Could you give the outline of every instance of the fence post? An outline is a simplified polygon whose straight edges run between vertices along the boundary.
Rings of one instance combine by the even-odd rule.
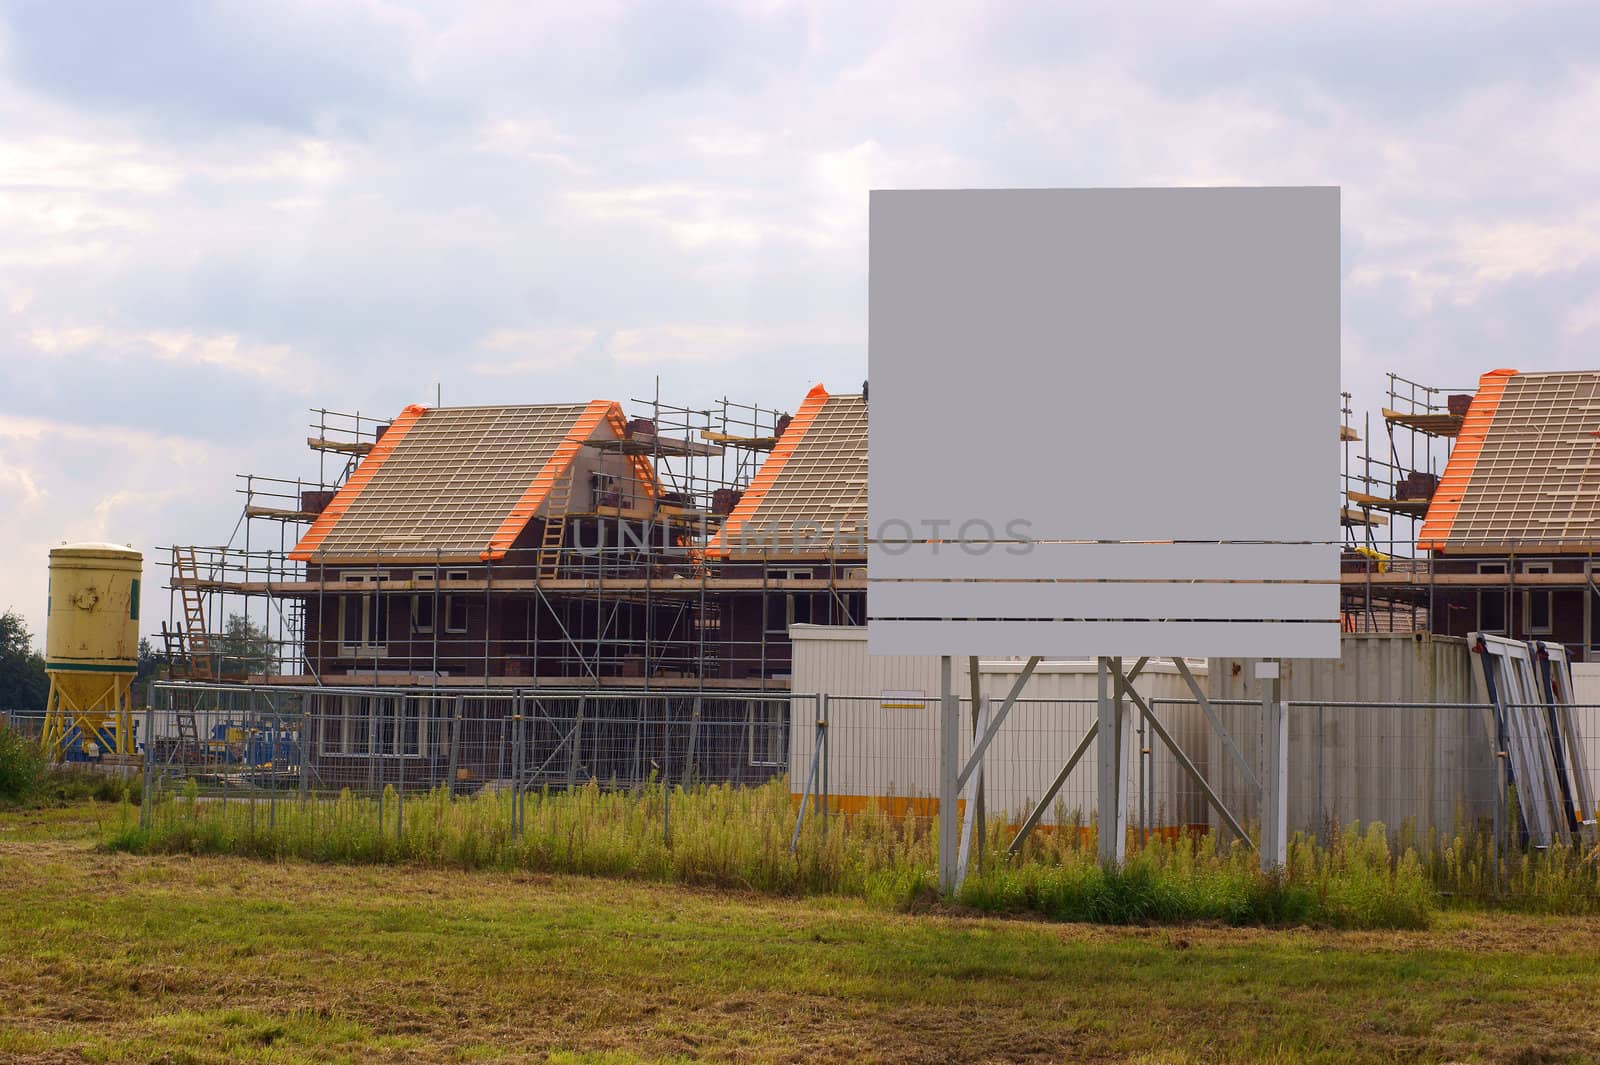
[[[254,837],[256,830],[257,787],[255,783],[256,771],[254,756],[255,738],[258,730],[247,723],[242,726],[243,744],[244,781],[248,789],[250,835]],[[248,711],[243,717],[248,723]]]
[[[454,703],[448,764],[448,790],[452,799],[456,796],[459,753],[463,718],[464,696],[457,695]]]
[[[367,715],[368,742],[366,747],[369,770],[369,793],[375,790],[377,805],[377,817],[378,841],[381,854],[381,842],[384,830],[385,810],[382,782],[382,774],[378,773],[380,758],[378,747],[377,706],[374,705]],[[372,703],[376,704],[378,700],[374,698]]]
[[[309,748],[311,741],[310,714],[302,703],[298,736],[298,784],[299,796],[302,806],[306,802],[309,792],[310,768],[309,763]],[[319,739],[324,726],[320,721],[317,728]]]
[[[520,811],[521,769],[523,720],[521,695],[515,697],[511,731],[513,747],[511,760],[512,772],[511,817],[513,839],[519,839],[521,834]]]
[[[1096,822],[1098,859],[1102,865],[1111,868],[1119,867],[1125,859],[1125,836],[1122,831],[1125,798],[1120,787],[1125,773],[1121,695],[1121,662],[1103,655],[1097,659],[1097,807]]]
[[[1325,805],[1324,788],[1325,766],[1324,762],[1325,740],[1325,705],[1319,703],[1317,710],[1317,837],[1319,846],[1325,847],[1330,843]]]
[[[825,741],[824,737],[825,729],[819,716],[816,723],[811,764],[797,806],[796,822],[791,839],[790,852],[791,856],[796,853],[805,815],[808,800],[815,803],[814,794],[820,787],[820,774]],[[794,781],[791,762],[790,787],[792,791]]]
[[[1137,755],[1137,837],[1141,850],[1148,844],[1148,837],[1146,821],[1147,815],[1145,802],[1146,794],[1146,759],[1147,751],[1146,726],[1142,715],[1134,732]],[[1152,700],[1153,709],[1160,704],[1156,700]]]
[[[404,822],[403,806],[404,802],[406,769],[405,756],[405,705],[410,696],[402,694],[395,701],[395,756],[397,764],[397,779],[396,783],[397,797],[396,832],[397,847],[403,840]],[[422,741],[420,719],[419,719],[417,741],[420,749]]]
[[[1263,783],[1262,837],[1260,851],[1260,866],[1265,873],[1283,867],[1286,860],[1287,826],[1287,796],[1288,722],[1286,705],[1279,700],[1279,664],[1275,661],[1261,661],[1256,664],[1256,678],[1261,684],[1266,761]]]
[[[154,697],[155,687],[152,683],[148,690],[151,697],[147,699],[145,711],[145,725],[143,779],[140,804],[140,824],[142,829],[149,829],[152,823],[151,812],[151,805],[153,801],[153,771],[155,754],[154,733]]]
[[[689,726],[684,765],[682,775],[681,786],[687,788],[691,786],[693,782],[692,778],[695,771],[695,760],[702,703],[701,696],[697,694],[694,699]]]
[[[524,710],[525,701],[520,692],[518,698],[518,732],[517,770],[514,794],[517,816],[517,830],[519,839],[523,832],[525,808],[524,804],[525,792],[525,779],[529,758],[527,739],[528,719]]]
[[[940,709],[938,739],[938,885],[941,893],[951,893],[956,886],[959,812],[957,806],[958,797],[957,778],[959,774],[959,704],[952,687],[953,666],[951,656],[940,656]]]
[[[830,800],[829,773],[831,762],[831,739],[829,694],[825,692],[820,695],[820,719],[821,723],[820,738],[822,745],[822,761],[820,769],[821,815],[825,837],[826,835]]]
[[[566,788],[569,792],[578,786],[578,760],[584,740],[584,697],[578,695],[578,715],[573,721],[573,735],[566,745]]]
[[[670,701],[664,698],[662,702],[663,715],[664,746],[662,779],[663,793],[663,840],[666,847],[671,848],[670,812],[671,773],[670,766],[671,744],[671,710]]]
[[[1497,731],[1494,746],[1495,786],[1494,833],[1495,891],[1500,894],[1505,863],[1509,857],[1510,846],[1509,811],[1507,807],[1508,785],[1507,763],[1508,752]]]
[[[280,767],[279,746],[281,735],[281,720],[277,713],[277,697],[275,693],[268,696],[268,704],[271,715],[271,731],[267,733],[270,770],[269,783],[269,833],[275,831],[276,781]]]

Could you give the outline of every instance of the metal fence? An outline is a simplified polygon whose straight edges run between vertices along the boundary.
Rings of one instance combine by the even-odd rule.
[[[157,684],[151,706],[138,717],[138,747],[158,782],[193,781],[200,790],[233,791],[285,788],[305,794],[336,792],[426,792],[442,787],[469,794],[486,787],[556,788],[594,781],[605,787],[630,787],[653,781],[685,786],[703,783],[760,784],[787,773],[790,705],[805,698],[758,694],[477,691],[348,687],[324,687],[304,692],[264,686]]]
[[[938,702],[912,693],[862,697],[762,693],[494,690],[157,683],[150,707],[135,714],[136,743],[149,788],[272,800],[292,796],[400,793],[558,790],[592,782],[603,788],[636,788],[648,784],[753,786],[784,778],[792,795],[814,798],[797,806],[849,814],[876,806],[897,817],[928,821],[938,814]],[[1288,831],[1326,840],[1336,826],[1381,824],[1416,838],[1492,832],[1503,847],[1519,843],[1515,779],[1493,708],[1487,705],[1328,702],[1288,703]],[[1151,721],[1130,705],[1124,776],[1129,827],[1141,834],[1208,830],[1222,835],[1260,822],[1266,769],[1263,706],[1256,701],[1149,699]],[[985,815],[1015,826],[1032,819],[1049,828],[1085,827],[1095,818],[1099,764],[1093,750],[1097,703],[1089,699],[1018,700],[985,753],[981,793]],[[1578,706],[1572,712],[1583,747],[1586,795],[1600,797],[1600,706]],[[960,761],[970,757],[975,729],[963,728]],[[961,721],[973,723],[973,703],[962,700]],[[980,721],[995,708],[986,698],[976,707]],[[13,715],[13,724],[28,730],[28,715]]]
[[[1338,827],[1378,823],[1425,844],[1428,838],[1491,833],[1506,846],[1516,843],[1516,779],[1497,739],[1495,708],[1486,704],[1288,702],[1287,830],[1326,842]],[[1260,824],[1267,771],[1264,712],[1260,701],[1149,699],[1154,724],[1131,706],[1123,766],[1128,825],[1137,833],[1231,832],[1224,810],[1242,827]],[[820,697],[822,725],[794,729],[795,791],[818,790],[830,808],[848,812],[875,804],[897,816],[930,818],[938,809],[938,700],[885,693],[882,697]],[[1088,699],[1018,700],[985,754],[983,790],[986,816],[1019,826],[1033,815],[1041,826],[1061,828],[1089,824],[1096,810],[1098,763],[1089,734],[1098,706]],[[1588,796],[1600,796],[1600,706],[1576,706],[1573,715],[1582,739]],[[973,733],[964,726],[958,761],[964,765],[973,749]],[[960,700],[961,721],[973,721],[971,700]],[[814,759],[821,785],[807,786]]]

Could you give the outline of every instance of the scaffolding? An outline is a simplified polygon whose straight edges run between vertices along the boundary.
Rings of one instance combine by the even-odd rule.
[[[241,514],[226,544],[170,547],[170,620],[162,629],[172,676],[193,681],[317,685],[360,679],[362,684],[506,687],[530,683],[552,688],[787,689],[788,623],[864,623],[864,545],[833,545],[798,567],[780,543],[766,556],[731,567],[705,551],[791,421],[785,411],[723,399],[705,409],[667,403],[657,396],[630,402],[631,411],[614,435],[598,434],[583,445],[632,465],[638,477],[594,474],[582,493],[574,492],[572,467],[550,487],[536,539],[483,559],[428,548],[378,546],[358,560],[318,552],[297,560],[289,555],[387,430],[389,420],[316,408],[306,443],[318,458],[314,475],[292,478],[240,475]]]
[[[306,440],[316,466],[300,478],[239,475],[241,510],[227,543],[171,547],[170,622],[162,627],[173,677],[303,686],[359,676],[365,684],[581,687],[782,689],[788,685],[789,625],[865,623],[865,540],[823,539],[812,549],[746,535],[736,551],[719,550],[719,535],[737,509],[742,532],[764,534],[764,522],[803,522],[809,504],[821,518],[833,507],[865,509],[865,397],[832,397],[861,404],[846,425],[811,411],[781,449],[790,414],[725,398],[704,408],[667,403],[657,394],[613,411],[617,432],[587,439],[583,448],[608,457],[609,468],[644,472],[574,489],[571,479],[551,486],[541,532],[487,561],[431,549],[379,549],[355,562],[322,555],[296,561],[289,554],[388,429],[389,419],[314,409]],[[1567,642],[1579,659],[1599,652],[1587,602],[1600,599],[1591,556],[1569,545],[1546,559],[1536,538],[1527,540],[1504,563],[1418,550],[1418,536],[1475,390],[1433,387],[1390,373],[1380,407],[1361,416],[1351,394],[1341,395],[1341,617],[1347,632],[1454,632],[1467,630],[1549,632],[1537,624],[1557,597],[1565,605]],[[739,504],[774,451],[786,452],[787,478]],[[1586,597],[1580,634],[1573,591]]]
[[[1352,393],[1341,394],[1342,491],[1341,524],[1344,531],[1341,614],[1346,631],[1363,632],[1429,631],[1433,586],[1432,559],[1417,550],[1418,534],[1476,388],[1447,388],[1425,385],[1390,372],[1378,418],[1381,429],[1375,435],[1372,411],[1364,412],[1359,428],[1353,421]]]
[[[177,545],[161,549],[169,555],[169,619],[160,629],[169,670],[172,676],[201,681],[298,672],[300,656],[294,651],[306,635],[304,602],[274,595],[271,588],[305,578],[304,565],[288,558],[288,553],[379,438],[389,421],[361,414],[315,408],[305,443],[316,455],[316,474],[292,478],[237,474],[242,507],[227,541],[219,545]],[[263,592],[236,592],[231,585],[260,586]]]
[[[1600,383],[1594,373],[1496,373],[1484,377],[1519,382],[1515,400],[1504,400],[1491,389],[1430,387],[1391,373],[1378,419],[1367,413],[1359,426],[1353,422],[1351,395],[1344,393],[1340,433],[1343,451],[1341,614],[1346,631],[1429,633],[1462,636],[1473,631],[1560,642],[1577,661],[1600,658],[1600,585],[1595,579],[1594,480],[1592,426]],[[1458,533],[1447,549],[1437,530],[1421,536],[1456,442],[1480,400],[1486,413],[1476,432],[1470,469],[1457,471],[1443,510]],[[1497,442],[1492,459],[1480,455],[1486,438]]]

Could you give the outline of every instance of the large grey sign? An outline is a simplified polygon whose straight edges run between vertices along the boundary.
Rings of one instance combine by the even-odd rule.
[[[1338,656],[1338,580],[1339,194],[1336,188],[877,191],[870,196],[869,646],[874,653],[1109,655]]]

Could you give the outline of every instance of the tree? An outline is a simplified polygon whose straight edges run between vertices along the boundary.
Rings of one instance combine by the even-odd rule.
[[[229,615],[223,634],[217,643],[221,658],[221,672],[225,675],[272,673],[274,660],[274,643],[264,627],[257,625],[244,615]]]
[[[43,656],[33,650],[31,636],[22,617],[13,610],[8,610],[0,619],[0,709],[43,712],[50,689]]]
[[[141,637],[138,646],[137,669],[134,685],[135,689],[135,705],[149,705],[153,694],[151,686],[153,681],[161,679],[166,663],[165,656],[155,650],[148,639]]]

